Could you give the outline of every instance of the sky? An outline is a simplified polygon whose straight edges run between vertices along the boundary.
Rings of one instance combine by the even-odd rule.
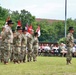
[[[19,11],[24,9],[28,11],[34,16],[37,18],[51,19],[64,20],[65,20],[65,0],[0,0],[0,6],[3,6],[1,7],[9,9],[13,11],[19,10],[17,11],[21,12]],[[76,19],[76,0],[67,0],[67,18],[69,18]]]

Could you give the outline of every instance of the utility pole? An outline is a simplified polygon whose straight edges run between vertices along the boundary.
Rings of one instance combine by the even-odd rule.
[[[66,34],[67,24],[67,0],[65,0],[65,36],[66,38]]]

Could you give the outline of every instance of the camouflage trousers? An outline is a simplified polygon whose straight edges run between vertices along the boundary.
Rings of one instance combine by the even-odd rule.
[[[11,44],[7,43],[5,43],[4,46],[4,61],[6,64],[9,60],[11,56]]]
[[[21,47],[21,61],[26,62],[26,47]]]
[[[28,50],[27,53],[27,60],[28,62],[32,60],[32,45],[33,44],[29,43],[27,45]]]
[[[67,47],[67,52],[66,59],[67,61],[71,61],[72,59],[72,52],[73,48],[71,47]]]
[[[4,61],[4,44],[5,43],[1,42],[0,49],[0,58],[1,62]]]
[[[35,45],[33,48],[33,61],[37,61],[38,49],[37,45],[36,47]]]
[[[13,58],[13,44],[11,44],[11,48],[10,51],[11,49],[10,53],[11,51],[10,59],[12,62]]]
[[[20,55],[21,57],[21,47],[17,46],[14,46],[13,51],[13,61],[16,62],[20,61],[21,59]]]

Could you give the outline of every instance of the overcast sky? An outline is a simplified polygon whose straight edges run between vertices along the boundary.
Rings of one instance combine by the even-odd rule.
[[[64,20],[65,18],[65,0],[0,0],[0,7],[1,5],[4,9],[5,8],[9,9],[13,11],[14,10],[18,10],[19,11],[23,9],[27,10],[28,11],[34,16],[37,18],[42,18],[51,19],[55,19]],[[76,19],[76,0],[66,0],[68,1],[67,4],[67,18],[69,18]]]

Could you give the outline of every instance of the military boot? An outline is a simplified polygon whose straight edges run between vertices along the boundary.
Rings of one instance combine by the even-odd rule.
[[[4,64],[7,65],[9,63],[5,61],[4,60]]]
[[[71,61],[72,60],[69,60],[69,64],[72,64]]]
[[[69,60],[65,60],[68,62],[65,64],[69,65]]]

